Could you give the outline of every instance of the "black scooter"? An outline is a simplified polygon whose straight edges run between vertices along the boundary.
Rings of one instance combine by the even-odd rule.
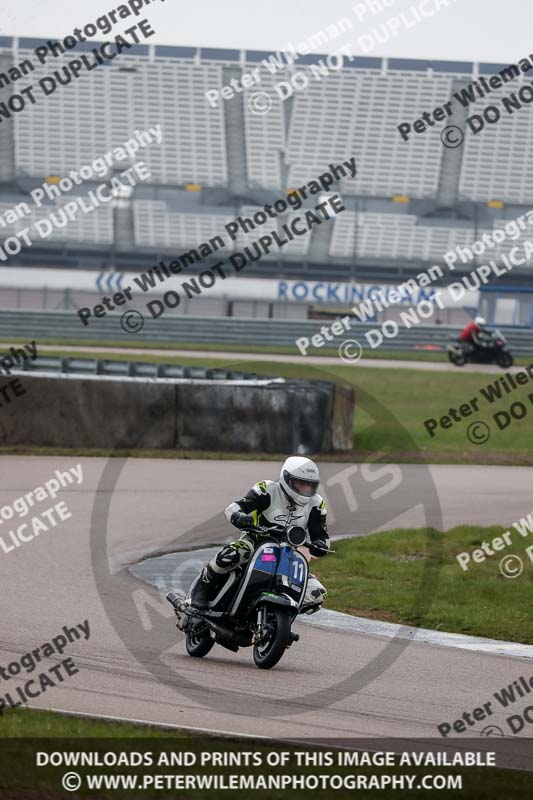
[[[505,336],[497,329],[481,332],[475,335],[473,347],[455,339],[447,346],[448,355],[450,362],[457,366],[461,367],[468,363],[477,363],[481,364],[494,363],[505,369],[513,366],[513,357],[507,347]]]
[[[191,602],[191,594],[200,576],[194,580],[185,597],[170,591],[165,597],[173,605],[177,618],[176,627],[185,633],[187,653],[194,657],[204,657],[216,643],[234,652],[252,645],[254,661],[258,668],[268,669],[276,665],[288,647],[300,637],[290,629],[298,614],[316,611],[320,606],[320,597],[314,603],[303,605],[309,573],[307,558],[296,549],[306,543],[306,530],[296,525],[285,529],[256,527],[252,531],[261,535],[262,541],[247,564],[229,573],[218,593],[205,610],[196,609]]]

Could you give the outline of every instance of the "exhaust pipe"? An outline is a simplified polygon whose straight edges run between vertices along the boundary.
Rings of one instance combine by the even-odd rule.
[[[251,637],[237,632],[229,628],[206,617],[202,616],[201,618],[216,635],[222,640],[230,645],[232,649],[241,646],[249,646],[251,643]],[[166,598],[174,608],[179,620],[182,613],[187,618],[187,614],[180,606],[184,600],[184,596],[172,591],[167,593]]]
[[[179,603],[183,602],[184,596],[172,591],[171,591],[166,594],[166,598],[171,605],[177,610]]]

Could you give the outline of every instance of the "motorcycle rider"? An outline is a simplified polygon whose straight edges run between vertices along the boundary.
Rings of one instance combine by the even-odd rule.
[[[475,320],[467,325],[461,332],[459,335],[458,340],[461,344],[466,354],[472,353],[476,347],[482,346],[478,339],[479,334],[483,334],[486,330],[486,320],[481,316],[476,316]]]
[[[205,609],[216,596],[229,572],[248,562],[261,541],[261,535],[251,530],[257,526],[272,527],[294,524],[307,530],[309,542],[308,547],[311,554],[317,557],[325,555],[329,549],[329,539],[326,522],[326,504],[323,498],[316,493],[320,480],[318,466],[307,457],[291,456],[283,463],[278,481],[267,480],[259,481],[239,500],[232,502],[225,510],[225,516],[235,527],[242,531],[240,538],[222,548],[203,569],[191,595],[191,604],[199,609]],[[315,576],[310,574],[302,608],[312,613],[321,606],[326,589]]]

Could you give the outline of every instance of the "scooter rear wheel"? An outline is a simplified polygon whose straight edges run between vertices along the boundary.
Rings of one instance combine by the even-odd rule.
[[[203,657],[209,653],[215,643],[215,639],[211,636],[209,631],[204,629],[201,633],[195,634],[194,630],[190,633],[186,635],[186,648],[189,655],[193,657]]]
[[[291,622],[289,613],[285,609],[275,606],[266,606],[268,633],[265,639],[255,644],[253,650],[253,655],[256,666],[262,669],[269,669],[276,665],[283,655],[288,645],[291,641]]]

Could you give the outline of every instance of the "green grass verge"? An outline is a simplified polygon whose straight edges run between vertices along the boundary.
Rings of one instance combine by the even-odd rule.
[[[193,738],[180,731],[164,731],[153,728],[86,719],[78,719],[56,713],[19,710],[5,713],[0,728],[0,790],[3,800],[63,800],[68,796],[79,798],[97,797],[106,800],[118,797],[171,800],[212,800],[223,796],[231,800],[239,800],[252,794],[245,790],[163,790],[151,788],[89,792],[83,788],[69,795],[60,789],[63,774],[74,771],[84,777],[91,774],[118,775],[170,775],[174,774],[203,775],[273,774],[326,775],[411,775],[415,777],[416,796],[423,799],[435,797],[435,790],[417,786],[424,775],[462,775],[463,789],[438,790],[439,797],[467,797],[471,800],[489,800],[503,797],[507,800],[519,800],[530,797],[531,777],[530,773],[492,768],[460,768],[397,766],[390,768],[377,766],[347,767],[337,765],[321,767],[297,767],[294,751],[318,751],[318,747],[301,745],[256,743],[248,739],[244,740],[212,737]],[[152,753],[153,765],[140,767],[119,766],[109,767],[36,766],[36,751],[47,753],[90,751],[103,757],[105,752],[126,753]],[[297,787],[285,790],[254,790],[253,794],[272,800],[329,800],[333,795],[341,800],[347,800],[357,795],[363,797],[375,796],[387,800],[396,800],[411,797],[414,790],[388,787],[368,792],[352,788],[333,791],[328,788],[309,789]],[[257,767],[228,767],[198,766],[201,753],[227,753],[250,752],[260,757],[263,764]],[[162,752],[172,753],[187,752],[195,755],[197,764],[189,767],[157,766]],[[273,767],[266,764],[267,754],[276,751],[289,753],[289,765]],[[381,740],[376,740],[373,750],[379,750]],[[405,750],[409,752],[415,748],[406,743]]]
[[[303,359],[288,363],[243,361],[233,362],[230,354],[225,362],[216,359],[144,354],[134,356],[136,361],[168,363],[211,367],[224,365],[262,375],[329,380],[350,384],[365,391],[387,408],[392,416],[375,423],[364,410],[355,408],[354,452],[348,458],[364,458],[367,453],[379,454],[377,460],[384,461],[393,459],[398,462],[471,463],[533,465],[530,443],[533,439],[533,405],[526,397],[533,392],[533,380],[490,406],[482,397],[479,390],[498,378],[500,374],[488,375],[460,371],[449,373],[401,369],[361,368],[343,365],[336,361],[324,366],[310,365]],[[424,425],[424,420],[432,417],[438,419],[447,414],[451,407],[457,408],[475,397],[479,400],[479,412],[463,419],[447,430],[439,428],[431,438]],[[515,420],[505,430],[499,431],[491,417],[496,411],[507,410],[513,401],[523,401],[529,413],[521,420]],[[468,425],[475,420],[485,421],[491,427],[491,439],[484,445],[471,444],[466,435]],[[118,360],[133,360],[128,354],[113,354],[112,358]],[[188,451],[190,457],[209,457],[203,453]],[[74,350],[69,355],[83,357],[87,354]],[[94,357],[106,358],[110,355],[100,351]],[[216,453],[212,457],[225,458],[232,456]],[[331,460],[342,460],[342,456],[333,456]],[[410,438],[406,448],[406,432]],[[246,455],[234,454],[238,459]]]
[[[21,737],[28,738],[51,738],[55,737],[68,738],[141,738],[168,737],[169,733],[163,729],[147,725],[137,725],[82,717],[78,717],[51,712],[26,709],[3,710],[0,727],[0,739]],[[180,737],[185,736],[184,732],[177,730],[172,732],[172,736]]]
[[[482,542],[489,542],[507,529],[496,526],[485,528],[473,526],[458,526],[444,533],[432,529],[396,530],[335,542],[335,554],[313,562],[313,570],[328,587],[326,607],[358,616],[444,631],[524,643],[533,644],[531,623],[533,579],[533,563],[524,552],[526,547],[533,542],[533,534],[527,539],[511,528],[511,546],[480,563],[470,562],[468,571],[464,572],[456,559],[456,554],[479,548]],[[499,569],[500,559],[509,554],[519,554],[524,564],[524,572],[517,578],[504,578]]]

